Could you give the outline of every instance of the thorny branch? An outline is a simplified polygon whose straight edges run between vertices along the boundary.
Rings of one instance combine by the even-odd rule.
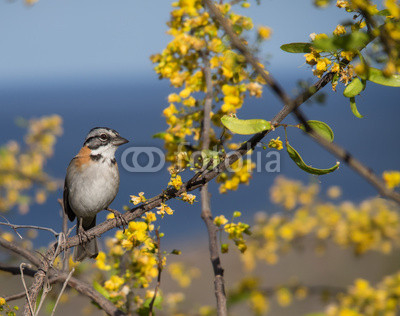
[[[213,221],[213,218],[210,205],[210,194],[208,190],[208,184],[206,183],[201,189],[201,217],[205,223],[208,231],[210,257],[214,274],[214,290],[217,302],[217,312],[219,316],[223,316],[227,315],[227,310],[225,289],[224,280],[224,270],[222,267],[219,255],[219,250],[217,236],[217,228]],[[206,53],[202,53],[202,57],[204,65],[203,71],[206,85],[206,94],[204,102],[203,122],[202,139],[202,150],[209,150],[211,122],[210,116],[213,97],[213,88],[210,64]]]

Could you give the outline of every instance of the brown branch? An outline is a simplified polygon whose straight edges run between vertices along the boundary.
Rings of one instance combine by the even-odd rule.
[[[149,316],[152,316],[153,314],[153,307],[155,300],[157,296],[161,281],[161,275],[163,268],[161,252],[161,244],[159,231],[157,228],[155,231],[157,239],[157,246],[158,252],[157,254],[158,260],[157,264],[158,270],[157,282],[153,297],[149,305]]]
[[[18,293],[13,295],[7,296],[4,297],[6,301],[7,302],[8,302],[22,298],[26,295],[25,292],[25,291]]]
[[[15,242],[10,242],[0,237],[0,246],[14,253],[19,255],[28,260],[34,265],[38,268],[41,264],[41,260],[36,257],[32,252],[28,250],[18,246]]]
[[[59,199],[57,200],[61,207],[62,215],[62,231],[63,233],[67,238],[68,234],[68,217],[65,211],[64,210],[64,204],[62,199]],[[70,249],[67,249],[64,254],[63,266],[63,270],[64,272],[69,271],[69,265]]]
[[[393,200],[400,204],[400,194],[387,188],[383,180],[379,177],[369,168],[352,156],[349,152],[338,145],[330,142],[320,136],[307,124],[305,116],[297,109],[302,103],[313,95],[322,87],[332,80],[334,75],[332,72],[328,73],[312,87],[317,89],[310,89],[293,100],[288,96],[273,77],[262,68],[257,60],[238,36],[234,32],[229,20],[224,17],[220,11],[211,0],[203,0],[204,5],[208,8],[213,17],[222,27],[229,37],[233,47],[240,51],[246,60],[263,79],[267,82],[270,87],[281,100],[284,105],[284,112],[281,114],[288,115],[291,111],[295,114],[298,120],[305,125],[308,134],[312,136],[319,144],[343,161],[377,189],[381,195]],[[272,124],[280,123],[273,119]],[[371,37],[368,43],[372,41],[376,37]]]
[[[208,233],[210,258],[212,264],[214,275],[214,288],[217,304],[217,313],[219,316],[223,316],[227,315],[227,306],[224,282],[224,270],[222,267],[219,255],[219,249],[217,237],[217,231],[218,229],[214,223],[210,205],[210,195],[208,189],[208,184],[206,183],[201,189],[201,217],[206,225]],[[213,97],[213,88],[210,65],[207,54],[203,52],[202,57],[204,65],[203,71],[206,85],[206,94],[204,104],[203,124],[202,141],[202,150],[206,150],[209,149],[210,139],[211,121],[210,116]]]

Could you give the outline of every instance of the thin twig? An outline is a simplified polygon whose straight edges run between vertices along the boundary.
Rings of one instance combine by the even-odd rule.
[[[23,284],[27,300],[28,301],[30,314],[33,316],[34,314],[30,298],[27,287],[25,281],[24,276],[23,269],[26,264],[25,263],[21,263],[20,266],[21,279]]]
[[[51,228],[38,226],[32,225],[17,225],[9,223],[0,222],[0,225],[12,227],[22,240],[24,238],[17,232],[16,231],[18,229],[34,229],[48,231],[52,233],[56,238],[61,233],[59,233],[52,229]],[[5,218],[2,216],[1,216],[1,217]]]
[[[54,314],[60,299],[62,295],[65,290],[67,285],[75,270],[75,268],[73,267],[67,277],[64,283],[54,306],[52,312],[51,316],[55,315]]]
[[[161,281],[161,275],[163,267],[162,263],[161,248],[160,249],[161,243],[160,238],[159,231],[157,228],[155,231],[157,239],[157,247],[158,251],[157,255],[158,259],[158,264],[157,262],[158,270],[157,283],[155,289],[153,297],[149,305],[149,316],[152,316],[153,314],[153,307],[155,300],[157,296]]]
[[[51,287],[48,278],[47,274],[46,277],[44,284],[42,293],[39,304],[38,305],[37,310],[35,312],[35,316],[36,316],[40,313],[39,312],[41,309],[47,295],[51,290]]]

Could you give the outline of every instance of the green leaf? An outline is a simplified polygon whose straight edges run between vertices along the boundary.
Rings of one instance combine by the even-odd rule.
[[[363,91],[364,86],[360,79],[357,77],[356,77],[347,85],[343,92],[343,95],[348,98],[350,98],[354,97]]]
[[[159,291],[155,299],[153,306],[159,309],[163,308],[162,307],[163,298]],[[147,299],[146,299],[142,306],[146,308],[149,308],[150,306],[150,304],[153,298],[152,297]]]
[[[154,138],[164,139],[164,138],[166,134],[166,132],[160,132],[155,134],[151,137]]]
[[[106,298],[110,300],[110,296],[107,290],[96,281],[94,281],[93,284],[94,289]]]
[[[312,45],[310,43],[300,42],[294,42],[296,43],[291,43],[285,44],[280,47],[283,51],[291,53],[310,53]]]
[[[221,119],[222,124],[228,129],[232,132],[237,134],[246,135],[255,134],[267,130],[271,129],[270,122],[262,119],[257,119],[243,120],[233,117],[225,115]]]
[[[317,49],[328,52],[336,51],[340,49],[347,51],[359,50],[365,47],[368,43],[370,39],[368,34],[363,32],[353,32],[353,33],[341,36],[334,36],[326,38],[316,39],[318,40],[313,41],[312,46]]]
[[[322,137],[331,142],[334,140],[334,134],[331,128],[325,123],[321,121],[313,120],[306,121],[310,126],[317,133]],[[298,124],[299,128],[305,131],[306,131],[306,129],[304,125],[302,124]]]
[[[358,118],[363,118],[364,116],[360,114],[357,108],[355,101],[355,97],[351,97],[350,100],[350,105],[352,113]]]
[[[361,78],[368,80],[377,84],[394,87],[400,87],[400,75],[393,75],[389,77],[384,76],[383,72],[377,68],[369,67],[366,73],[367,74],[360,75]]]
[[[387,16],[391,15],[389,10],[385,9],[383,10],[381,10],[376,14],[382,16]]]
[[[336,165],[330,168],[326,169],[322,169],[314,168],[306,164],[305,163],[297,151],[287,142],[286,141],[287,151],[291,159],[296,163],[298,167],[307,172],[311,174],[318,175],[322,175],[330,173],[334,171],[339,167],[340,163],[338,162],[337,161]]]

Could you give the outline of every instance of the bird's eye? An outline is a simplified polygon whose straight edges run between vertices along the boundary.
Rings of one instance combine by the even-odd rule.
[[[101,140],[104,141],[108,139],[107,135],[105,134],[101,134],[100,137]]]

